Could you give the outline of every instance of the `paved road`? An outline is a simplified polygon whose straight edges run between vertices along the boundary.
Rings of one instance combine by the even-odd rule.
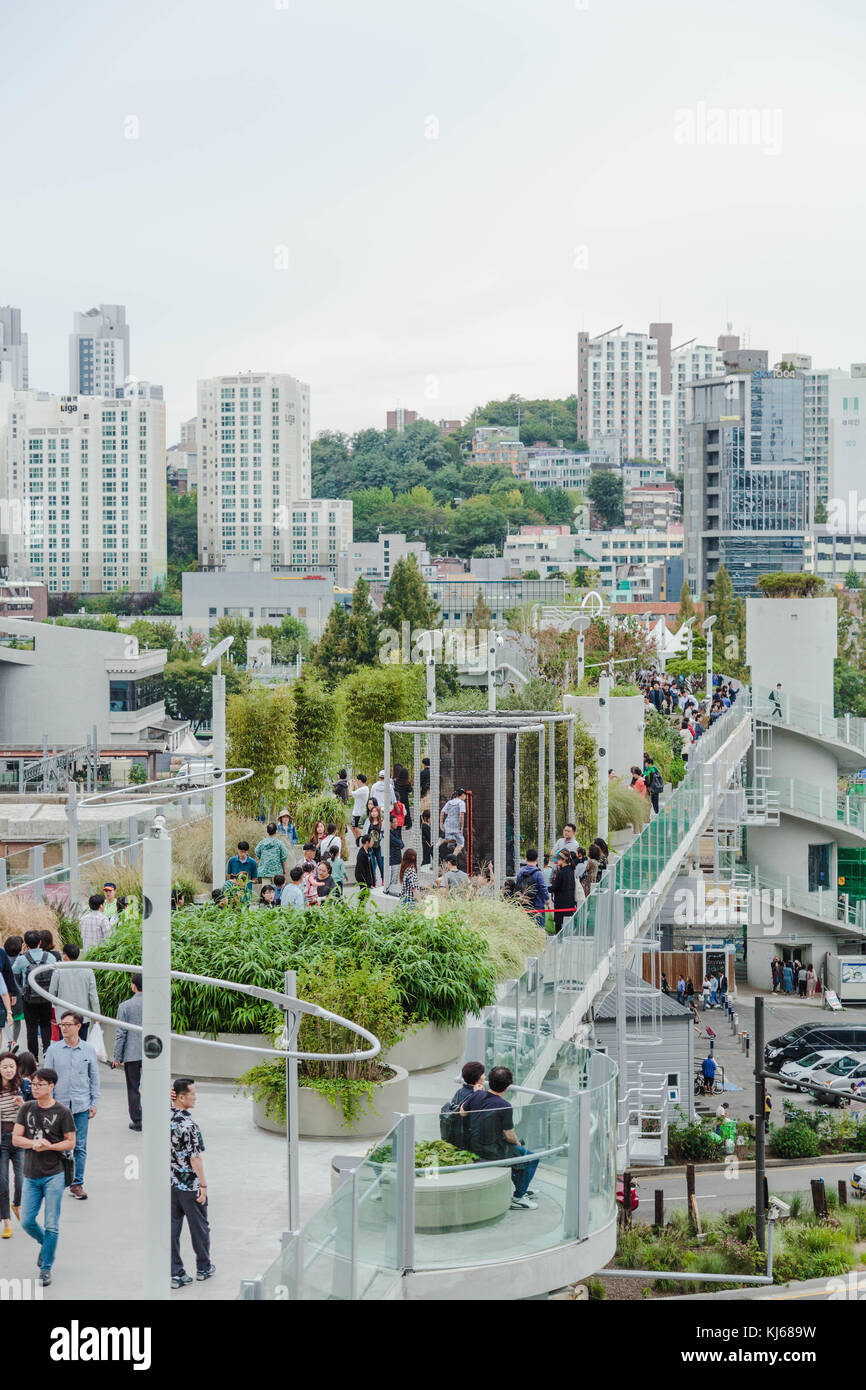
[[[696,1174],[696,1193],[701,1211],[710,1212],[745,1209],[755,1204],[755,1174],[753,1169],[727,1170],[720,1164],[718,1172]],[[818,1162],[813,1166],[774,1167],[767,1170],[769,1192],[783,1197],[788,1193],[801,1192],[810,1193],[810,1181],[814,1178],[823,1178],[828,1189],[835,1192],[838,1180],[844,1178],[849,1182],[854,1165],[851,1160],[839,1163]],[[685,1175],[640,1177],[640,1169],[635,1169],[640,1204],[634,1219],[652,1224],[654,1212],[654,1192],[658,1187],[664,1191],[666,1207],[684,1209],[686,1201]],[[849,1202],[861,1200],[852,1196],[849,1188]]]

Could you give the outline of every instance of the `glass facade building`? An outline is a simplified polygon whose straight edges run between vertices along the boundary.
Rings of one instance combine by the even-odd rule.
[[[686,577],[694,594],[709,591],[721,564],[729,571],[736,595],[753,594],[759,576],[776,571],[800,572],[806,567],[806,540],[814,499],[813,469],[805,454],[804,383],[802,374],[756,372],[749,376],[734,376],[697,385],[693,389],[693,417],[686,430],[686,471],[684,493]]]

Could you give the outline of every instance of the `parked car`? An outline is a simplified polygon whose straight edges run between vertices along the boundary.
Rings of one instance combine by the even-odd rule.
[[[812,1051],[844,1049],[849,1052],[860,1051],[866,1053],[866,1027],[862,1024],[828,1022],[820,1024],[802,1024],[784,1034],[770,1040],[765,1047],[765,1071],[778,1074],[787,1062],[800,1060]]]
[[[809,1081],[812,1072],[826,1067],[847,1054],[843,1048],[834,1050],[817,1050],[807,1054],[799,1060],[786,1062],[779,1073],[777,1078],[780,1084],[791,1089],[798,1089],[798,1084],[802,1081]]]
[[[191,759],[181,765],[176,775],[178,779],[176,785],[183,790],[196,787],[209,787],[212,781],[213,763],[211,759]]]
[[[866,1057],[846,1053],[825,1067],[814,1069],[810,1074],[808,1080],[798,1083],[798,1089],[804,1092],[808,1092],[812,1086],[832,1088],[835,1081],[842,1081],[842,1090],[848,1086],[850,1075],[862,1064],[866,1064]]]
[[[847,1099],[852,1095],[851,1088],[852,1084],[862,1083],[862,1088],[866,1088],[866,1059],[861,1059],[858,1065],[837,1075],[833,1074],[833,1066],[829,1067],[818,1083],[835,1092],[847,1093]],[[805,1085],[808,1089],[808,1078]]]
[[[861,1199],[866,1196],[866,1164],[861,1164],[854,1168],[851,1180],[851,1187],[854,1194]]]

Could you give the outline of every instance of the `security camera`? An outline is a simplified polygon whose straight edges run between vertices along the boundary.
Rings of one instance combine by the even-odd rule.
[[[771,1218],[776,1219],[781,1216],[783,1217],[790,1214],[790,1205],[780,1198],[774,1195],[770,1198],[768,1210]]]
[[[504,638],[501,633],[497,632],[495,635],[495,641],[498,647],[502,647],[504,644]]]

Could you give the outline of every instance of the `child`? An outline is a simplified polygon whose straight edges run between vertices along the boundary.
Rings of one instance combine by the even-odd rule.
[[[338,845],[333,845],[329,851],[330,871],[332,877],[334,881],[334,893],[335,897],[343,897],[343,886],[345,874],[345,868]]]
[[[274,875],[274,890],[273,906],[277,907],[282,905],[281,901],[282,893],[286,880],[283,874]]]
[[[316,872],[317,864],[313,861],[305,861],[302,865],[302,880],[301,885],[304,894],[305,906],[318,905],[319,899]]]

